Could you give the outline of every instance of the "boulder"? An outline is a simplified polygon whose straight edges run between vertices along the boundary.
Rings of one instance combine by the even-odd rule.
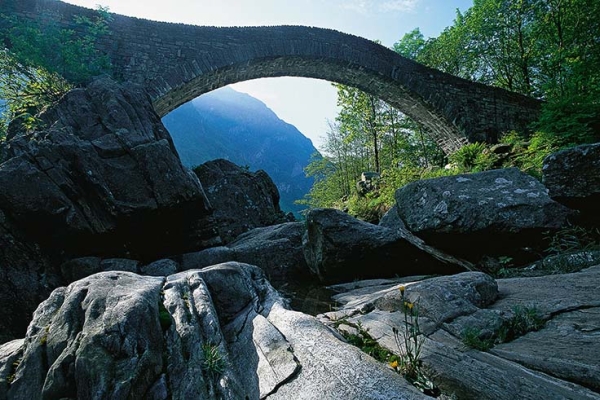
[[[597,335],[600,295],[597,288],[600,283],[600,265],[577,273],[530,278],[500,279],[496,281],[481,272],[468,272],[453,276],[424,279],[374,282],[366,284],[357,283],[333,297],[341,309],[319,316],[322,321],[342,331],[358,325],[382,346],[397,354],[402,353],[394,337],[393,326],[402,332],[405,326],[403,303],[409,301],[414,303],[419,315],[418,325],[423,334],[421,356],[424,370],[443,393],[452,394],[458,398],[497,399],[525,398],[530,399],[598,399],[598,383],[600,379],[600,362],[597,356],[599,349]],[[461,341],[467,328],[478,330],[482,338],[500,329],[504,322],[516,316],[517,307],[535,309],[538,316],[547,321],[541,330],[527,333],[511,341],[497,345],[487,352],[470,349]],[[404,294],[398,289],[403,285]]]
[[[428,246],[423,246],[409,233],[400,229],[391,229],[358,220],[338,210],[332,209],[313,209],[308,212],[306,218],[307,229],[303,239],[304,253],[308,266],[312,272],[325,282],[338,283],[357,279],[380,278],[418,274],[447,274],[455,272],[464,271],[467,265],[440,252],[433,252]]]
[[[225,243],[231,242],[239,235],[254,228],[282,223],[288,221],[285,215],[281,210],[279,204],[280,195],[276,186],[266,172],[262,170],[251,172],[229,161],[222,159],[207,162],[195,168],[194,171],[200,180],[214,209],[214,216],[216,220],[220,236]]]
[[[23,336],[34,311],[41,301],[48,297],[51,291],[60,284],[51,259],[44,254],[39,245],[29,239],[5,218],[4,214],[0,210],[0,305],[0,343]]]
[[[181,270],[196,269],[229,261],[236,261],[251,264],[259,267],[264,271],[272,285],[279,289],[286,285],[302,284],[312,280],[307,266],[302,248],[302,237],[305,230],[304,222],[291,222],[282,224],[253,229],[238,236],[236,240],[225,246],[215,247],[192,253],[185,254],[177,258],[181,265]]]
[[[513,258],[515,264],[523,264],[538,258],[540,253],[546,246],[544,239],[549,232],[557,230],[566,225],[568,218],[573,216],[575,212],[554,201],[548,196],[546,188],[538,181],[514,168],[510,168],[476,173],[444,177],[413,182],[397,190],[395,195],[400,218],[411,232],[422,238],[430,245],[476,263],[484,256],[501,256]]]
[[[588,225],[600,226],[600,219],[597,208],[600,201],[600,143],[584,145],[563,150],[552,154],[545,158],[543,164],[543,183],[548,188],[550,197],[557,201],[570,207],[581,211],[581,222]]]
[[[257,267],[230,262],[198,271],[188,271],[166,277],[144,277],[128,272],[106,272],[97,274],[56,290],[38,307],[24,341],[16,341],[0,346],[0,399],[78,398],[123,399],[131,398],[176,399],[200,398],[205,399],[353,399],[364,398],[425,399],[424,395],[411,386],[398,374],[339,339],[333,332],[312,317],[288,310]]]
[[[149,97],[141,88],[130,84],[118,84],[106,78],[93,82],[85,88],[75,89],[66,94],[58,104],[40,116],[41,125],[36,131],[14,131],[4,147],[8,160],[0,165],[0,209],[33,240],[63,259],[92,255],[105,256],[122,256],[145,259],[156,259],[160,256],[219,244],[207,198],[197,177],[182,166],[170,137],[153,108]]]
[[[404,223],[400,218],[398,212],[397,206],[395,205],[387,211],[381,219],[378,224],[380,226],[389,228],[394,229],[401,229],[407,231],[406,225]]]

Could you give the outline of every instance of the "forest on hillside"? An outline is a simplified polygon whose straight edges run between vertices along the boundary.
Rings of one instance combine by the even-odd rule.
[[[561,148],[598,141],[600,137],[600,18],[600,2],[593,0],[475,0],[473,6],[464,13],[457,11],[453,25],[446,28],[438,37],[425,38],[417,27],[392,46],[397,53],[433,68],[467,79],[499,87],[543,100],[541,116],[528,132],[507,132],[500,140],[502,146],[486,143],[470,143],[453,154],[445,154],[430,138],[425,128],[379,99],[354,88],[336,84],[340,112],[326,134],[322,152],[324,157],[315,157],[305,172],[317,181],[303,202],[311,207],[335,207],[375,223],[392,204],[395,190],[408,182],[431,177],[515,166],[535,176],[540,177],[543,157]],[[357,189],[357,182],[364,171],[377,172],[380,176],[366,193]]]

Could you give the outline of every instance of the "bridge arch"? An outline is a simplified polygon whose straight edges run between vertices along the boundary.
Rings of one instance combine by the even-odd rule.
[[[162,117],[178,106],[204,93],[232,83],[265,77],[290,76],[322,79],[356,87],[387,102],[426,127],[429,133],[446,152],[452,152],[467,142],[476,141],[495,142],[500,133],[514,129],[524,129],[537,118],[540,103],[534,99],[504,90],[465,80],[419,64],[369,40],[328,29],[294,26],[216,28],[157,22],[113,14],[109,35],[97,43],[98,48],[110,56],[116,75],[122,79],[141,83],[147,88],[158,114]],[[69,25],[75,15],[93,16],[94,11],[55,0],[4,0],[0,6],[0,13],[4,9],[34,18],[45,10],[51,9],[51,14],[62,24]]]

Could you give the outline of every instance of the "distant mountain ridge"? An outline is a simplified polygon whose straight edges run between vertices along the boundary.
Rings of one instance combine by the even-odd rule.
[[[171,134],[176,148],[184,165],[194,167],[212,159],[224,158],[242,166],[246,166],[253,170],[263,169],[269,174],[277,186],[281,196],[280,206],[284,211],[297,213],[305,207],[294,204],[295,200],[303,198],[313,185],[313,180],[306,177],[303,169],[308,165],[311,155],[317,151],[310,140],[303,135],[296,127],[283,121],[261,101],[249,95],[225,87],[209,93],[181,106],[163,118],[163,122]]]

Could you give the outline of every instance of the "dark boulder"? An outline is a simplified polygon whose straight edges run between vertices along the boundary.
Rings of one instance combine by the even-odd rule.
[[[291,285],[309,281],[312,276],[309,271],[305,260],[302,245],[302,237],[305,231],[304,223],[298,221],[260,228],[256,228],[241,235],[234,241],[225,246],[216,247],[203,250],[199,252],[189,253],[177,258],[180,262],[182,270],[196,269],[229,261],[236,261],[256,265],[264,271],[271,284],[278,289],[286,285]]]
[[[548,188],[550,197],[555,200],[572,208],[579,210],[581,214],[578,221],[588,225],[600,226],[600,214],[597,209],[600,202],[600,143],[579,146],[550,154],[543,162],[543,183]]]
[[[517,263],[524,263],[539,258],[539,253],[545,248],[544,239],[548,233],[565,226],[569,217],[573,216],[575,212],[554,201],[548,196],[546,188],[538,181],[514,168],[504,169],[424,180],[411,183],[397,190],[395,194],[399,216],[409,229],[432,246],[475,262],[479,261],[484,255],[513,257]]]
[[[34,311],[40,302],[47,298],[51,291],[60,284],[57,278],[57,274],[50,259],[42,252],[39,245],[29,240],[11,224],[0,210],[0,305],[0,343],[23,336]]]
[[[143,259],[156,259],[163,255],[196,249],[216,244],[218,240],[207,199],[196,176],[182,166],[170,137],[153,108],[150,99],[142,89],[136,86],[116,83],[108,79],[101,79],[84,88],[72,90],[57,105],[40,116],[42,128],[32,132],[19,131],[4,145],[8,160],[0,165],[0,209],[33,240],[40,243],[46,250],[67,258],[90,255],[115,256],[130,256]]]
[[[303,239],[305,257],[310,270],[324,281],[330,283],[339,283],[357,279],[380,278],[418,274],[445,274],[463,271],[469,266],[440,252],[432,252],[430,247],[422,245],[422,241],[402,229],[390,229],[358,220],[338,210],[332,209],[313,209],[307,213],[307,230]]]
[[[220,236],[225,243],[231,242],[240,234],[255,228],[287,222],[287,218],[281,210],[279,204],[280,195],[276,186],[266,172],[262,171],[251,172],[229,161],[222,159],[218,159],[203,164],[194,169],[204,188],[207,196],[214,210],[214,216],[217,223]]]

